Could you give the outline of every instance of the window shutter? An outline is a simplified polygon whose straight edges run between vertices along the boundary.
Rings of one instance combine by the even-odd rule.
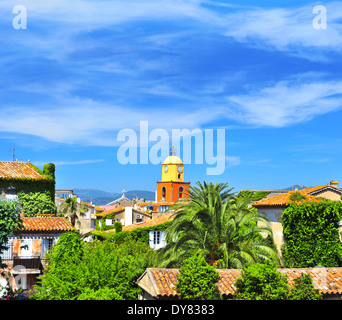
[[[154,248],[154,231],[149,231],[149,245],[153,250]]]
[[[161,241],[160,246],[161,248],[165,247],[167,243],[166,240],[166,233],[165,231],[161,231]]]

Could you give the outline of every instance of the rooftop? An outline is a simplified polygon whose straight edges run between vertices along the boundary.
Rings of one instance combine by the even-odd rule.
[[[40,174],[37,170],[31,163],[21,162],[0,161],[0,179],[35,179],[39,180],[43,179],[47,179],[48,178],[44,175]]]
[[[63,217],[44,217],[40,216],[38,217],[22,217],[22,219],[24,227],[24,231],[30,231],[34,232],[43,231],[53,232],[60,231],[73,231],[75,230],[67,219]]]
[[[301,194],[306,197],[306,200],[314,202],[319,202],[320,198],[317,197],[312,195],[314,193],[320,190],[327,188],[333,188],[337,190],[342,191],[341,190],[334,186],[327,184],[328,185],[323,185],[319,186],[311,187],[296,191],[289,191],[285,193],[271,197],[262,199],[251,204],[255,207],[270,206],[285,206],[290,200],[291,193],[292,194],[296,192]],[[297,203],[301,203],[300,200],[299,202],[295,202]]]
[[[321,294],[342,294],[342,268],[282,268],[277,270],[287,275],[288,282],[291,286],[294,282],[294,279],[304,274],[309,274],[312,276],[314,287],[318,289]],[[179,274],[179,269],[153,268],[148,268],[137,281],[137,284],[143,289],[155,298],[167,297],[171,298],[178,296],[175,285]],[[217,269],[221,278],[218,283],[220,294],[226,296],[234,294],[236,290],[235,283],[237,278],[241,277],[241,269]]]

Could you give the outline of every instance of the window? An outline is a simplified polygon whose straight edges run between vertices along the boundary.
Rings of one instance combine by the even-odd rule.
[[[43,240],[42,238],[41,255],[42,258],[45,257],[46,253],[49,251],[50,251],[54,244],[54,238],[44,238]]]
[[[31,257],[32,255],[32,239],[26,238],[28,239],[22,239],[20,245],[20,250],[21,254],[19,255],[23,258],[24,257]]]
[[[84,219],[90,219],[90,210],[89,209],[85,212]]]
[[[183,194],[184,190],[183,187],[179,187],[179,191],[178,198],[181,199],[183,198]]]
[[[165,231],[153,230],[155,231],[150,231],[149,234],[150,237],[149,244],[152,249],[158,249],[162,248],[166,246],[166,236]]]
[[[113,219],[106,219],[106,225],[113,225]]]
[[[160,243],[160,231],[155,231],[154,234],[154,245],[159,245]]]
[[[166,186],[162,187],[162,198],[164,198],[165,200],[166,194],[166,187],[164,187]]]
[[[5,247],[7,247],[3,249],[1,254],[0,255],[1,259],[4,260],[11,260],[12,258],[12,239],[8,239],[10,240],[3,246]]]

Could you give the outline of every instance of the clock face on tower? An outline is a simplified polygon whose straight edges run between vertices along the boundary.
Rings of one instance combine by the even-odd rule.
[[[178,166],[178,172],[182,172],[182,166]]]
[[[164,171],[165,173],[168,172],[168,168],[167,164],[164,168]]]

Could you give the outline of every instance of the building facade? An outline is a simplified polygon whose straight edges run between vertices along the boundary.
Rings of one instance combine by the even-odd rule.
[[[7,249],[1,254],[2,262],[8,267],[2,270],[9,279],[10,284],[13,289],[21,288],[28,291],[32,289],[33,285],[37,284],[37,277],[43,272],[45,263],[45,255],[57,242],[59,237],[65,232],[75,230],[65,218],[61,217],[38,216],[38,217],[23,217],[22,218],[24,229],[20,234],[16,234],[10,238],[6,245]]]

